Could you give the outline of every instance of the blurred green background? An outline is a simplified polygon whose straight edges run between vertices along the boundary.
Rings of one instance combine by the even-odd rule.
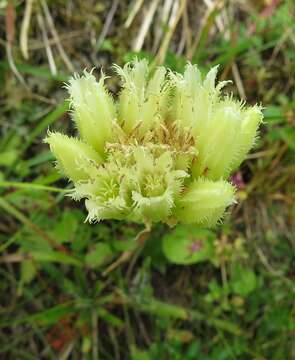
[[[295,284],[295,238],[294,234],[295,156],[295,1],[265,0],[132,0],[95,1],[91,0],[0,0],[0,309],[0,359],[114,359],[221,360],[226,359],[286,360],[295,358],[294,306]],[[91,225],[84,223],[86,213],[83,204],[71,202],[60,190],[70,186],[52,166],[53,158],[43,140],[48,128],[74,134],[75,129],[69,115],[64,84],[72,73],[95,67],[97,77],[102,67],[109,76],[112,63],[124,64],[136,55],[182,72],[187,61],[198,64],[203,72],[220,63],[219,80],[230,79],[234,82],[227,90],[250,103],[263,103],[265,119],[260,139],[234,179],[239,188],[238,201],[221,226],[214,230],[214,255],[212,260],[189,266],[178,266],[168,263],[161,251],[162,238],[172,230],[160,225],[154,228],[142,252],[106,276],[101,274],[123,251],[128,250],[141,226],[112,221]],[[107,83],[112,92],[118,92],[118,81],[113,78]]]

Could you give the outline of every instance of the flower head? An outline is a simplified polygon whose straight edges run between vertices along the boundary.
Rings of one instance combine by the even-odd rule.
[[[232,96],[221,96],[221,90],[227,82],[215,83],[217,67],[213,68],[204,79],[195,65],[187,64],[184,75],[176,74],[160,66],[152,75],[146,60],[135,61],[122,67],[114,66],[122,82],[122,89],[116,102],[104,86],[105,75],[97,82],[93,74],[85,72],[82,77],[74,76],[67,86],[70,96],[73,117],[81,139],[71,138],[58,133],[50,133],[45,140],[49,145],[57,160],[57,167],[75,184],[71,195],[75,199],[85,199],[89,221],[99,221],[103,219],[116,219],[147,223],[162,222],[170,224],[183,223],[195,223],[205,227],[214,226],[222,217],[227,207],[234,202],[235,187],[227,180],[233,171],[237,168],[253,145],[262,116],[260,106],[246,107],[244,103],[234,100]]]

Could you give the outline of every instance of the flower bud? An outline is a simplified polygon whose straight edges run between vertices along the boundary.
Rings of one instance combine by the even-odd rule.
[[[234,187],[228,182],[223,180],[215,181],[208,180],[201,178],[190,184],[184,194],[176,204],[176,207],[174,213],[177,219],[178,220],[184,223],[197,223],[205,227],[209,227],[215,225],[217,221],[221,218],[226,208],[234,202]]]
[[[217,180],[221,178],[226,178],[230,173],[232,164],[237,155],[241,129],[241,119],[242,115],[238,104],[231,101],[224,102],[226,103],[219,104],[205,126],[199,130],[199,134],[198,141],[196,141],[196,147],[199,152],[198,157],[192,168],[192,173],[194,177],[203,176],[213,180]]]
[[[169,93],[169,86],[165,82],[166,69],[163,67],[159,67],[155,72],[153,76],[148,83],[146,87],[145,99],[142,105],[142,112],[139,117],[139,118],[142,123],[140,127],[141,130],[140,133],[143,134],[147,131],[156,126],[163,120],[166,114],[168,109]]]
[[[254,142],[258,127],[262,119],[262,115],[260,109],[256,107],[245,109],[238,103],[228,99],[216,107],[215,113],[211,117],[206,127],[199,130],[199,141],[196,142],[196,147],[199,152],[198,159],[194,164],[192,168],[192,173],[195,178],[199,176],[204,176],[210,179],[215,180],[222,178],[227,178],[234,169],[243,161]]]
[[[184,75],[170,73],[171,81],[174,87],[175,95],[172,104],[171,113],[171,117],[174,118],[181,123],[182,126],[188,128],[193,128],[195,122],[198,115],[202,112],[201,117],[203,120],[205,115],[200,108],[199,103],[203,103],[203,99],[200,99],[201,79],[201,75],[197,67],[190,64],[188,64],[185,69]]]
[[[260,107],[256,105],[257,106],[250,107],[244,110],[241,123],[241,131],[238,144],[237,154],[232,164],[232,170],[235,170],[245,158],[247,154],[250,150],[254,144],[256,139],[259,126],[263,119],[263,115]]]
[[[111,141],[113,137],[112,124],[115,120],[116,116],[115,106],[111,97],[106,90],[104,84],[104,77],[103,73],[100,80],[98,83],[92,74],[84,71],[84,75],[81,77],[76,76],[71,79],[67,87],[70,94],[71,104],[73,108],[73,116],[82,140],[91,145],[102,157],[104,154],[104,146],[107,141]]]
[[[245,108],[243,103],[235,101],[230,95],[224,98],[220,98],[220,91],[228,81],[220,82],[215,87],[215,83],[217,72],[217,67],[212,68],[203,81],[196,66],[188,64],[183,75],[172,75],[172,82],[175,88],[175,98],[172,104],[171,116],[176,118],[183,127],[189,128],[195,139],[195,146],[198,152],[198,156],[192,167],[191,172],[194,178],[205,177],[214,180],[228,177],[233,170],[241,163],[252,146],[256,137],[257,129],[262,119],[262,115],[259,107],[255,106],[249,108]]]
[[[120,95],[120,99],[118,112],[118,116],[119,122],[124,130],[129,134],[137,124],[140,118],[143,104],[145,96],[145,90],[148,73],[148,63],[146,60],[140,61],[135,60],[132,66],[128,63],[122,68],[115,65],[115,69],[118,74],[121,78],[123,84],[123,88]]]
[[[87,179],[89,176],[86,169],[89,165],[89,161],[93,161],[99,165],[102,161],[101,156],[96,152],[88,145],[77,139],[58,133],[49,133],[48,137],[43,141],[49,144],[51,151],[57,160],[57,165],[60,170],[68,177],[75,182],[82,180]]]
[[[146,60],[139,61],[135,60],[132,67],[129,63],[122,68],[115,66],[115,68],[123,83],[123,89],[120,94],[119,111],[119,121],[122,127],[128,134],[138,126],[140,127],[139,134],[144,136],[144,133],[152,128],[155,123],[159,123],[160,119],[163,118],[168,108],[168,104],[169,86],[165,79],[166,73],[166,69],[163,67],[159,67],[155,72],[151,79],[149,81],[149,71],[148,64]]]

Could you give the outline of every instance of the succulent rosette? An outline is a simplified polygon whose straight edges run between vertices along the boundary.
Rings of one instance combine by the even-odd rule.
[[[226,210],[234,201],[235,187],[227,180],[245,158],[255,141],[262,114],[260,105],[246,106],[243,102],[235,100],[232,95],[222,95],[221,90],[227,82],[220,82],[216,85],[217,67],[212,68],[203,79],[196,65],[187,64],[183,75],[168,70],[164,67],[158,67],[153,73],[146,60],[136,60],[122,67],[114,67],[122,82],[122,89],[116,101],[106,88],[104,74],[97,82],[93,74],[85,71],[81,77],[75,76],[70,80],[67,86],[70,96],[71,110],[80,138],[69,137],[59,133],[50,132],[45,140],[57,160],[56,164],[60,171],[73,182],[74,188],[70,195],[76,200],[85,199],[85,204],[88,211],[87,219],[92,222],[108,219],[125,220],[148,224],[155,222],[161,222],[173,225],[179,223],[192,223],[205,227],[212,227],[221,220]]]

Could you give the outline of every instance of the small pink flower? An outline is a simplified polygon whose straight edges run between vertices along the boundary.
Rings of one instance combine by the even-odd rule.
[[[195,240],[194,242],[190,244],[187,248],[189,252],[194,253],[200,250],[201,248],[202,250],[203,245],[203,241],[201,240]]]
[[[240,190],[244,189],[246,186],[246,185],[243,178],[242,173],[243,172],[239,171],[237,172],[231,176],[231,182]]]

